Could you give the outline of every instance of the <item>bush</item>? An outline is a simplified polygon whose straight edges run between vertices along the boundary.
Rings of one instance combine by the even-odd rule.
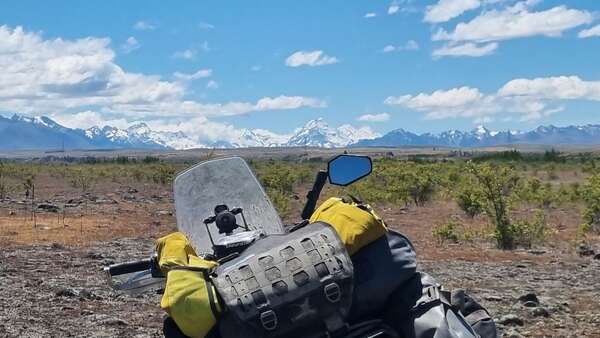
[[[7,170],[2,162],[0,162],[0,200],[2,200],[7,197],[8,193],[12,190],[10,186],[9,185],[7,177]]]
[[[507,166],[501,167],[488,164],[474,164],[470,163],[467,170],[473,175],[474,179],[475,189],[482,191],[484,209],[491,222],[495,227],[495,234],[498,247],[502,249],[512,249],[515,245],[515,240],[508,214],[508,204],[509,198],[518,181],[518,177],[512,168]]]
[[[511,225],[511,231],[516,245],[520,245],[527,248],[531,248],[534,244],[543,243],[546,239],[548,230],[543,212],[540,210],[536,210],[533,219],[529,220],[522,220],[514,221]]]
[[[481,191],[476,190],[471,187],[465,187],[459,191],[456,196],[456,201],[460,209],[465,212],[465,214],[472,218],[484,212],[484,205],[483,198]]]
[[[453,221],[448,221],[448,222],[434,226],[432,230],[432,234],[434,238],[435,238],[441,243],[448,241],[455,243],[458,243],[460,240],[460,236],[458,232],[459,226],[461,225]]]
[[[583,232],[589,231],[591,230],[600,231],[600,172],[589,177],[582,188],[582,195],[585,206],[585,210],[583,216],[583,224],[581,228]]]
[[[269,197],[274,206],[280,215],[285,216],[289,213],[290,209],[289,202],[289,196],[286,195],[280,191],[276,190],[272,190],[268,192]]]

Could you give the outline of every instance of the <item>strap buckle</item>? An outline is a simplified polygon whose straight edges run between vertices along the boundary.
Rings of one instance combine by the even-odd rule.
[[[327,284],[324,288],[324,294],[327,300],[332,303],[336,303],[340,301],[341,297],[341,292],[340,288],[338,284],[334,282],[333,282],[329,284]]]
[[[278,325],[278,320],[276,315],[274,311],[270,310],[263,312],[260,315],[260,320],[262,325],[264,329],[268,331],[272,331],[276,329]]]

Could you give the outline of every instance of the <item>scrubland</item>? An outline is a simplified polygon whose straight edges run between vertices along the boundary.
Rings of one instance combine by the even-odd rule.
[[[465,287],[499,319],[506,317],[499,329],[506,335],[597,336],[600,322],[600,293],[595,286],[599,284],[600,250],[600,157],[590,153],[548,151],[531,153],[508,150],[480,153],[453,151],[405,155],[389,151],[374,154],[374,172],[368,177],[348,187],[325,186],[321,199],[333,196],[352,196],[372,205],[390,227],[406,234],[415,245],[422,267],[450,287]],[[197,161],[213,158],[216,154],[208,153],[202,157],[181,159],[157,156],[109,156],[4,160],[0,162],[0,300],[0,336],[153,336],[159,334],[161,317],[157,295],[131,297],[118,294],[108,289],[100,272],[101,265],[148,256],[154,238],[176,230],[171,184],[177,173]],[[297,222],[306,195],[318,170],[325,168],[328,156],[309,154],[305,156],[247,157],[248,161],[286,223]],[[533,292],[538,300],[535,306],[524,306],[519,298]]]

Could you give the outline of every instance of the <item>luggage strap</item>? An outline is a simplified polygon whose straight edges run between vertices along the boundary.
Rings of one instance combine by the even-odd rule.
[[[413,307],[409,312],[415,312],[430,308],[431,306],[436,305],[441,303],[453,308],[451,301],[451,292],[444,290],[443,291],[439,285],[433,285],[435,286],[430,286],[423,289],[422,295]]]
[[[477,323],[481,321],[491,319],[491,317],[488,312],[484,309],[479,309],[465,316],[465,318],[470,325],[472,326]]]

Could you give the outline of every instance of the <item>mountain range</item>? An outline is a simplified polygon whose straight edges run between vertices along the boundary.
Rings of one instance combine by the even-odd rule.
[[[243,129],[236,135],[227,139],[210,142],[199,142],[182,132],[153,131],[146,123],[136,123],[124,129],[111,126],[99,127],[95,126],[87,129],[68,128],[45,116],[37,117],[30,117],[16,114],[9,118],[0,116],[0,150],[48,150],[71,149],[175,149],[208,148],[276,147],[295,147],[299,146],[322,147],[344,147],[356,143],[361,140],[380,136],[366,127],[356,128],[350,125],[345,125],[335,128],[331,127],[321,118],[309,121],[302,127],[297,129],[290,135],[281,135],[262,129]]]
[[[492,131],[482,126],[469,131],[451,130],[436,134],[431,133],[417,134],[399,128],[382,135],[377,134],[367,127],[357,128],[347,124],[335,128],[330,126],[321,118],[309,121],[289,135],[281,135],[262,129],[241,129],[239,134],[229,139],[201,143],[182,132],[174,132],[153,130],[144,123],[136,123],[124,129],[108,126],[83,129],[68,128],[45,116],[31,117],[16,114],[9,118],[0,116],[0,150],[47,150],[70,149],[175,149],[208,148],[277,147],[386,147],[419,146],[476,147],[518,144],[558,145],[562,144],[579,145],[600,144],[600,125],[569,126],[565,127],[541,126],[528,132],[514,131]]]

